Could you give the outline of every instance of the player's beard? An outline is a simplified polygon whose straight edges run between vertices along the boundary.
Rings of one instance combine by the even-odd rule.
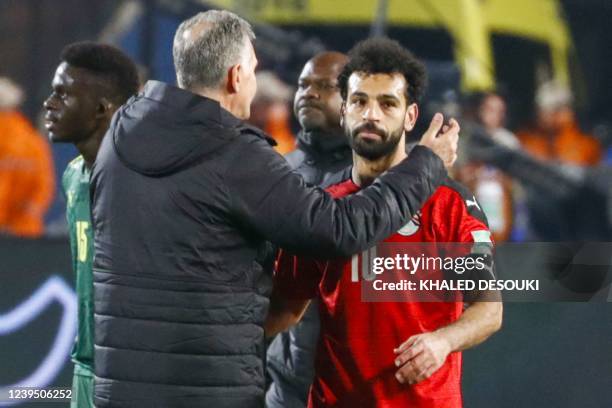
[[[379,128],[373,122],[367,122],[351,130],[344,124],[344,131],[349,141],[350,146],[356,154],[370,161],[374,161],[391,154],[395,151],[404,131],[403,125],[393,131],[389,132]],[[376,140],[366,139],[359,137],[359,133],[363,131],[377,134],[382,139]]]

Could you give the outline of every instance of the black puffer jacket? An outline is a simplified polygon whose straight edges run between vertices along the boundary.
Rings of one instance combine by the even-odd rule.
[[[267,368],[271,383],[266,393],[266,408],[304,408],[307,404],[308,392],[314,376],[314,359],[320,328],[317,299],[313,299],[298,324],[283,332],[278,334],[270,344],[267,351]],[[299,132],[297,149],[285,156],[289,164],[311,185],[325,186],[341,171],[349,169],[352,163],[352,152],[345,137],[315,132]]]
[[[264,335],[262,326],[266,315],[271,284],[271,241],[289,250],[321,256],[345,256],[365,249],[401,227],[441,183],[446,174],[441,160],[426,148],[417,149],[408,159],[358,194],[336,201],[319,188],[307,188],[303,181],[269,145],[264,135],[240,122],[216,102],[165,84],[149,81],[143,94],[131,99],[115,115],[92,170],[91,190],[94,231],[95,357],[95,405],[99,407],[262,407],[264,396]]]
[[[343,136],[325,134],[317,132],[302,132],[298,134],[297,148],[285,156],[285,158],[292,168],[296,170],[304,179],[308,184],[320,186],[325,183],[330,176],[344,169],[352,163],[352,151],[346,140]]]

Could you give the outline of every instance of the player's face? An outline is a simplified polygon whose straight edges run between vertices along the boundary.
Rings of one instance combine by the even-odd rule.
[[[319,63],[311,60],[304,67],[298,81],[298,88],[294,100],[294,112],[302,128],[307,131],[311,131],[315,130],[326,131],[340,128],[340,111],[342,102],[339,90],[337,84],[337,77],[342,66],[339,64],[327,64]]]
[[[405,94],[407,84],[402,74],[368,74],[356,72],[349,77],[348,83],[347,98],[343,110],[343,127],[352,148],[358,155],[370,160],[376,160],[394,152],[405,130],[411,130],[417,117],[412,115],[416,110],[416,104],[407,105]]]
[[[98,103],[90,76],[85,70],[73,67],[63,61],[57,68],[52,83],[52,92],[43,104],[45,111],[45,126],[49,134],[49,138],[53,142],[77,143],[88,138],[96,129],[97,125]]]
[[[237,94],[237,102],[235,116],[241,119],[248,119],[250,116],[250,107],[257,90],[257,86],[255,73],[255,69],[258,63],[253,46],[250,40],[247,39],[246,54],[242,63],[241,62],[240,77],[240,86],[239,91]]]

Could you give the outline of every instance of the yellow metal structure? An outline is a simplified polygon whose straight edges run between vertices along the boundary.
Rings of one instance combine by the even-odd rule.
[[[498,33],[503,33],[527,38],[547,44],[550,48],[554,79],[562,84],[569,85],[569,70],[568,66],[569,56],[572,45],[570,33],[562,14],[561,7],[557,0],[514,0],[510,1],[498,0],[488,0],[482,2],[482,8],[488,31]]]
[[[387,21],[388,25],[447,29],[454,41],[455,59],[462,72],[462,85],[465,90],[486,90],[495,87],[495,76],[491,45],[491,33],[497,33],[518,36],[547,44],[551,51],[551,61],[555,79],[566,85],[569,81],[568,56],[571,45],[571,40],[558,0],[388,0]],[[232,10],[250,19],[271,24],[307,25],[312,24],[370,24],[375,17],[379,1],[373,0],[206,0],[205,3]]]

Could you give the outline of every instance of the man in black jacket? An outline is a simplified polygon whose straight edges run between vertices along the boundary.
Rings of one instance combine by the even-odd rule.
[[[321,185],[331,175],[336,173],[352,163],[352,152],[340,126],[340,111],[342,102],[337,83],[337,78],[347,60],[346,55],[338,52],[325,51],[315,56],[306,63],[300,75],[294,101],[294,113],[300,124],[301,130],[298,135],[297,149],[285,156],[290,165],[299,172],[307,183],[314,185]]]
[[[99,407],[260,407],[264,400],[264,321],[269,305],[272,259],[270,242],[296,252],[327,257],[348,255],[364,250],[404,225],[447,176],[443,166],[455,160],[459,126],[446,127],[439,137],[442,120],[434,121],[410,156],[357,195],[336,200],[319,188],[310,188],[269,145],[265,134],[244,124],[256,87],[254,70],[257,62],[252,44],[254,36],[249,23],[227,11],[208,11],[183,22],[176,32],[173,52],[179,88],[153,81],[146,84],[143,94],[129,100],[115,115],[98,154],[91,178],[92,216],[94,226],[95,358],[95,405]]]
[[[337,79],[348,58],[343,53],[326,51],[316,55],[305,64],[298,80],[298,86],[294,101],[294,111],[302,129],[298,135],[297,149],[285,156],[290,165],[311,185],[324,185],[329,178],[352,164],[352,151],[340,125],[341,104],[342,102]],[[299,323],[285,332],[278,334],[270,344],[267,355],[267,370],[272,381],[266,395],[266,407],[271,408],[305,408],[309,389],[314,373],[314,361],[315,349],[319,333],[318,304],[313,300]]]

